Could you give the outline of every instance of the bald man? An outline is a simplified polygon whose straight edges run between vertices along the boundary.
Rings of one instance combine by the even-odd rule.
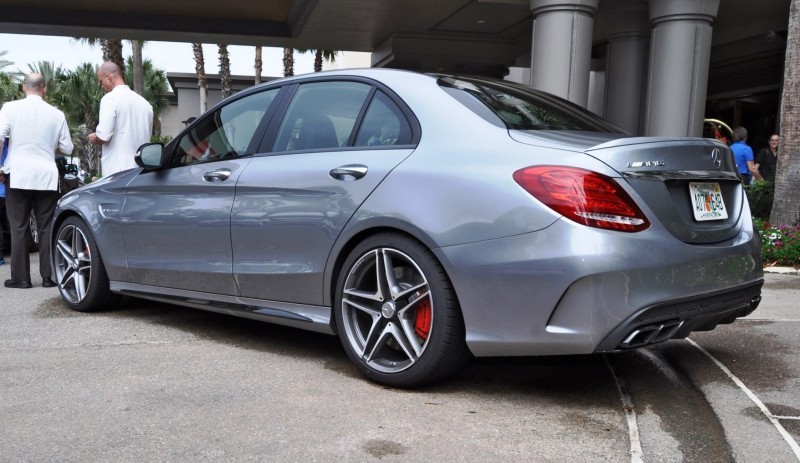
[[[5,103],[0,110],[0,141],[8,136],[9,143],[6,161],[0,172],[0,179],[7,186],[6,205],[11,234],[11,279],[5,281],[4,287],[22,289],[31,288],[30,263],[28,249],[29,221],[32,211],[36,221],[39,234],[40,271],[43,287],[52,287],[57,284],[52,279],[50,259],[50,238],[53,216],[58,198],[59,173],[55,161],[56,153],[70,154],[74,148],[64,114],[59,110],[45,102],[46,87],[44,78],[38,72],[27,75],[23,85],[24,99]]]
[[[97,78],[106,95],[101,99],[99,121],[95,132],[88,135],[88,140],[92,143],[102,145],[101,174],[105,177],[121,171],[136,167],[134,156],[140,145],[150,142],[153,119],[153,110],[151,105],[142,97],[133,91],[126,85],[120,68],[112,62],[105,62],[98,68]]]

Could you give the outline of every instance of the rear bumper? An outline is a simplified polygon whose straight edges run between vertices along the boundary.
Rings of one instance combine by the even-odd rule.
[[[548,228],[534,233],[443,248],[433,249],[449,275],[458,296],[465,322],[467,344],[476,357],[586,354],[630,347],[688,335],[693,330],[711,329],[719,323],[727,323],[752,311],[757,304],[763,277],[759,238],[746,217],[740,222],[741,232],[733,239],[709,245],[692,245],[681,242],[660,229],[633,234],[599,231],[561,219]]]
[[[726,291],[658,304],[643,309],[622,323],[598,344],[595,352],[606,352],[640,347],[671,339],[681,339],[686,337],[693,331],[711,331],[719,324],[731,323],[737,318],[749,315],[757,308],[761,300],[763,280],[753,284]]]

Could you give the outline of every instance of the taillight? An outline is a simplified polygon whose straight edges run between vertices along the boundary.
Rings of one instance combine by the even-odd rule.
[[[631,198],[614,179],[601,174],[583,169],[559,166],[535,166],[518,170],[513,175],[514,180],[529,193],[552,209],[573,221],[592,227],[628,232],[636,232],[644,230],[650,226],[649,221]]]

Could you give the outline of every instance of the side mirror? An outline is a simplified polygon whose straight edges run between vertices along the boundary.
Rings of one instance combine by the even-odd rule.
[[[156,169],[162,167],[162,162],[164,147],[164,145],[160,143],[147,143],[140,146],[135,156],[135,161],[137,165],[146,169]]]

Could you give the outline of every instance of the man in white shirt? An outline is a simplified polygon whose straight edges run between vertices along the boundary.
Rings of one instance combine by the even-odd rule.
[[[98,68],[97,77],[106,95],[101,99],[99,121],[95,132],[88,135],[88,140],[92,143],[102,145],[101,172],[104,177],[136,167],[134,157],[137,150],[141,145],[150,141],[153,121],[153,108],[144,98],[133,91],[126,85],[120,68],[112,62],[105,62]]]
[[[9,138],[7,158],[0,175],[7,188],[6,205],[11,233],[11,279],[5,281],[4,286],[10,288],[31,288],[30,265],[27,237],[30,233],[29,218],[32,210],[38,226],[40,248],[40,272],[44,288],[57,285],[52,279],[50,256],[50,239],[53,216],[58,198],[59,175],[55,160],[56,151],[69,155],[74,148],[64,114],[43,100],[46,90],[44,77],[37,73],[31,73],[26,78],[23,87],[26,98],[4,104],[0,110],[0,139]]]

